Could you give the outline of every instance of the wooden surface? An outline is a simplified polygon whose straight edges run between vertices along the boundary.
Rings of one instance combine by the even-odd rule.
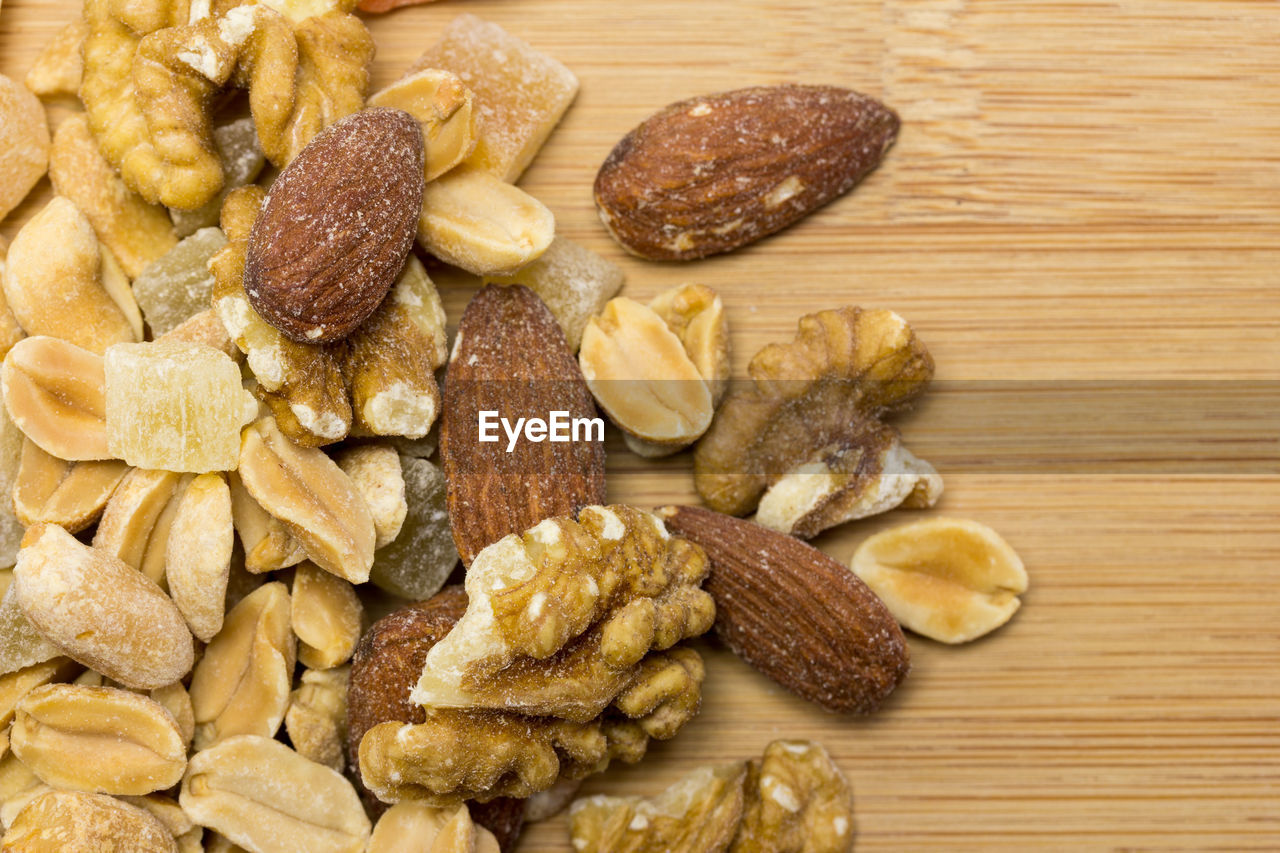
[[[451,16],[466,9],[492,19],[567,63],[582,79],[581,95],[522,184],[554,210],[561,232],[625,265],[631,296],[646,297],[678,281],[702,281],[720,289],[730,312],[737,369],[765,342],[789,337],[799,314],[846,303],[894,308],[911,321],[936,357],[939,379],[1278,380],[1280,370],[1280,10],[1275,2],[908,0],[873,2],[446,0],[370,21],[378,44],[374,85],[394,79]],[[1109,473],[1104,458],[1082,474],[965,465],[948,470],[941,512],[980,519],[999,529],[1024,557],[1033,584],[1015,621],[987,639],[955,649],[912,637],[913,673],[885,710],[870,719],[838,719],[806,706],[712,645],[704,711],[694,723],[637,767],[618,767],[588,783],[588,792],[652,793],[699,763],[755,755],[773,737],[812,737],[826,743],[854,784],[859,851],[1280,850],[1280,488],[1274,441],[1252,467],[1180,475],[1175,467]],[[782,81],[840,83],[882,97],[904,117],[903,135],[880,170],[855,192],[789,231],[731,256],[679,266],[639,263],[613,245],[596,220],[589,191],[595,169],[621,134],[671,100],[717,90]],[[5,0],[0,16],[0,73],[22,75],[41,44],[74,13],[74,0]],[[648,467],[611,442],[610,497],[652,504],[692,496],[687,457]],[[900,513],[844,527],[818,543],[843,560],[870,531],[907,519]],[[564,823],[558,820],[529,829],[522,851],[569,850]],[[454,320],[470,289],[452,285],[444,290]],[[0,228],[7,238],[36,207],[29,202]]]

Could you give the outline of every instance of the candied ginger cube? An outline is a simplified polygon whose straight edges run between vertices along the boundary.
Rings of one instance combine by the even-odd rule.
[[[207,266],[210,257],[226,245],[227,240],[219,228],[211,227],[199,230],[179,243],[165,254],[147,266],[133,284],[134,294],[154,337],[159,337],[195,314],[208,309],[212,303],[213,278]]]
[[[235,469],[238,463],[241,428],[255,417],[258,407],[254,396],[242,387],[239,367],[224,353],[204,345],[176,341],[116,345],[108,348],[104,359],[107,439],[109,452],[134,466],[176,472],[202,473]]]
[[[423,53],[410,73],[433,67],[456,74],[474,94],[479,142],[467,161],[509,182],[515,182],[533,159],[574,98],[578,89],[578,79],[566,66],[497,26],[469,13],[454,18],[437,42]]]
[[[591,251],[563,237],[557,236],[542,256],[511,276],[491,277],[485,281],[500,284],[521,284],[533,290],[547,306],[562,328],[571,350],[577,352],[587,321],[602,311],[605,305],[623,286],[624,276],[621,268]]]
[[[453,540],[448,516],[444,475],[440,469],[425,459],[401,456],[400,460],[405,489],[407,513],[397,538],[376,552],[370,578],[374,584],[396,596],[418,600],[430,598],[443,587],[459,560]]]

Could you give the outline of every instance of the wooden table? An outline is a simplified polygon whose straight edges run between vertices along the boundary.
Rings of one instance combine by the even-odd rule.
[[[378,45],[374,85],[395,79],[449,18],[464,9],[492,19],[567,63],[581,77],[581,95],[522,184],[555,211],[561,232],[625,266],[628,294],[643,299],[677,282],[700,281],[719,288],[729,309],[738,371],[764,342],[789,338],[800,314],[847,303],[893,308],[909,319],[935,354],[939,380],[1278,380],[1280,356],[1280,6],[1259,0],[1070,2],[1023,0],[883,0],[879,2],[448,0],[370,20]],[[941,465],[947,488],[940,511],[983,520],[1002,532],[1024,557],[1033,583],[1014,622],[988,638],[958,649],[912,638],[913,673],[884,711],[868,719],[839,719],[803,704],[709,642],[705,708],[695,723],[636,767],[618,767],[587,783],[587,792],[653,793],[697,764],[756,754],[775,737],[813,737],[827,744],[855,786],[859,851],[1280,850],[1280,484],[1275,447],[1258,434],[1251,462],[1189,473],[1172,460],[1110,471],[1104,458],[1077,474],[1032,466]],[[788,232],[733,255],[685,265],[646,264],[623,255],[596,220],[589,189],[596,168],[618,137],[658,107],[685,96],[779,80],[843,84],[881,97],[901,112],[905,129],[884,165],[859,189]],[[0,72],[20,77],[41,45],[75,12],[75,0],[5,0],[0,16]],[[641,463],[612,441],[610,498],[648,504],[692,497],[687,454],[657,466]],[[817,543],[841,560],[870,532],[908,517],[900,513],[839,529]],[[529,829],[521,850],[570,850],[562,819]],[[7,238],[43,201],[47,188],[2,224]],[[452,284],[444,289],[454,322],[471,289]],[[907,430],[925,429],[926,408]]]

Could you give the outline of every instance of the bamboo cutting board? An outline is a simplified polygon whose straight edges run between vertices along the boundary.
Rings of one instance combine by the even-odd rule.
[[[907,421],[907,442],[940,466],[947,486],[939,511],[989,522],[1023,555],[1033,583],[1014,622],[984,640],[956,649],[912,637],[913,673],[882,712],[868,719],[836,719],[787,694],[711,643],[703,713],[637,767],[617,767],[587,783],[586,792],[653,793],[696,765],[755,755],[774,737],[814,737],[827,745],[854,785],[858,851],[1280,850],[1280,429],[1274,391],[1280,364],[1280,6],[1269,0],[1042,2],[1035,0],[881,0],[877,2],[446,0],[370,20],[378,46],[374,86],[394,80],[451,16],[465,10],[490,18],[571,66],[583,82],[578,100],[521,184],[554,210],[561,232],[625,266],[628,295],[644,299],[677,282],[700,281],[719,288],[729,309],[737,371],[763,343],[789,338],[800,314],[847,303],[894,308],[913,324],[938,361],[939,392]],[[647,264],[625,256],[597,223],[589,191],[596,167],[621,135],[662,104],[699,93],[783,81],[836,83],[877,95],[901,112],[904,132],[882,167],[860,189],[787,232],[733,255],[684,265]],[[0,72],[21,78],[41,45],[76,12],[76,0],[5,0],[0,15]],[[687,454],[653,466],[626,454],[616,436],[610,443],[610,498],[652,504],[693,497]],[[910,517],[899,513],[833,531],[816,544],[843,560],[868,533]],[[1158,442],[1167,409],[1211,393],[1214,404],[1168,446]],[[521,851],[569,851],[563,818],[528,829]],[[969,380],[989,380],[994,408],[947,405]],[[472,287],[448,279],[442,288],[454,322]],[[0,227],[6,238],[45,200],[47,186]],[[1090,443],[1095,418],[1116,434],[1105,452]],[[1102,380],[1110,395],[1104,407],[1080,380]],[[1038,430],[1075,423],[1065,439],[1035,438]],[[1006,450],[1031,434],[1031,453],[1012,462]],[[1125,415],[1127,388],[1144,400]]]

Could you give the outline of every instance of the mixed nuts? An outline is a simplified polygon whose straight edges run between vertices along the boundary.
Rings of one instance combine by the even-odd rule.
[[[885,421],[925,392],[935,364],[916,332],[893,311],[843,307],[801,317],[796,338],[756,353],[743,386],[730,387],[730,334],[721,295],[703,284],[684,284],[643,303],[622,295],[619,267],[557,234],[552,212],[514,184],[576,96],[578,79],[559,62],[473,14],[458,17],[400,80],[366,99],[372,41],[349,1],[200,4],[86,2],[84,17],[57,35],[26,80],[41,97],[77,93],[85,108],[50,136],[42,107],[28,88],[0,76],[0,216],[48,170],[57,195],[0,254],[0,488],[13,497],[0,510],[0,676],[0,845],[6,850],[289,851],[510,851],[523,824],[567,807],[581,779],[677,735],[714,684],[695,642],[708,631],[767,677],[834,714],[875,712],[910,670],[904,627],[947,643],[972,640],[1009,620],[1027,583],[1022,563],[1002,538],[976,522],[936,518],[867,539],[848,568],[801,540],[856,518],[938,502],[942,478]],[[896,113],[868,96],[833,87],[785,85],[696,97],[664,108],[623,138],[601,167],[593,190],[602,221],[624,250],[649,259],[682,260],[735,250],[784,228],[852,188],[878,166],[899,131]],[[821,744],[781,740],[754,760],[700,769],[653,798],[586,797],[571,806],[572,843],[581,851],[848,851],[854,835],[850,786]],[[642,458],[693,450],[695,484],[707,507],[607,504],[604,417]],[[419,252],[483,278],[449,346],[444,309]],[[223,121],[214,100],[245,89],[252,117]],[[255,184],[265,160],[282,170],[268,189]],[[369,0],[361,9],[384,12],[398,0]]]

